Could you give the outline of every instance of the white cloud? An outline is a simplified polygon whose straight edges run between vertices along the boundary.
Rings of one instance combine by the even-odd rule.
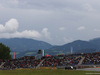
[[[1,23],[0,25],[0,32],[2,32],[6,29],[5,28]]]
[[[65,27],[60,27],[59,30],[63,31],[64,29],[65,31]]]
[[[41,35],[38,31],[34,30],[25,30],[21,32],[18,31],[18,26],[19,24],[17,20],[15,19],[11,19],[7,22],[6,22],[5,26],[1,24],[0,25],[0,38],[11,38],[18,37],[22,38],[20,37],[29,38],[40,38],[41,36]],[[43,32],[45,37],[49,37],[48,36],[49,33],[47,28],[44,28],[42,32]]]
[[[18,37],[31,38],[40,38],[41,36],[41,35],[38,31],[32,30],[25,30],[21,32],[15,32],[17,33],[13,34],[14,37]]]
[[[31,30],[33,31],[29,30],[24,30],[26,31],[18,32],[18,31],[14,33],[2,33],[0,34],[0,38],[17,38],[15,37],[20,38],[32,38],[32,39],[36,38],[40,38],[41,36],[41,34],[37,31]]]
[[[43,36],[47,39],[51,39],[50,34],[50,32],[48,32],[48,28],[44,28],[42,31]]]
[[[6,21],[5,27],[5,31],[8,32],[16,32],[18,28],[18,21],[15,19],[10,19],[7,23]]]
[[[81,26],[76,29],[80,30],[85,30],[86,29],[85,26]]]
[[[12,33],[16,32],[18,28],[18,21],[17,20],[12,18],[13,19],[11,19],[7,22],[6,22],[5,26],[1,24],[0,25],[0,32],[9,33],[9,32]]]
[[[48,28],[42,28],[44,29],[40,32],[39,32],[35,30],[26,30],[19,32],[18,29],[19,24],[17,20],[18,19],[10,19],[9,21],[5,23],[5,26],[1,24],[0,25],[0,38],[16,38],[14,37],[23,38],[30,38],[35,39],[33,38],[40,39],[45,37],[47,39],[51,39],[50,35],[50,31],[49,33]]]

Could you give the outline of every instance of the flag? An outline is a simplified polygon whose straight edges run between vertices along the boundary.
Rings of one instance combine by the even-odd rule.
[[[13,59],[15,59],[15,52],[13,52]]]
[[[73,54],[73,47],[71,47],[71,54]]]

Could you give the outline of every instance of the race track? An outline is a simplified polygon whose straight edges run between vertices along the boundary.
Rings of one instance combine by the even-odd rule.
[[[83,69],[76,69],[78,70],[89,71],[100,71],[100,68],[87,68]]]

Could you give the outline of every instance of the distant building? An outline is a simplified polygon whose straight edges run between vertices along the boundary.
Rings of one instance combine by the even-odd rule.
[[[45,57],[45,51],[43,50],[38,50],[37,55],[34,57],[37,59],[41,59],[44,55]]]

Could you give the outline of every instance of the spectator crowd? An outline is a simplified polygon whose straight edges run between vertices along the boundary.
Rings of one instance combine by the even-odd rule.
[[[39,65],[42,60],[45,60],[41,63],[40,67],[55,67],[59,66],[74,65],[78,65],[78,64],[81,60],[83,56],[84,58],[81,65],[95,65],[93,64],[98,65],[100,65],[100,53],[86,53],[84,54],[77,54],[63,55],[49,56],[45,56],[40,59],[35,59],[35,57],[33,56],[27,56],[16,59],[8,60],[0,60],[0,65],[2,65],[2,67],[0,67],[0,68],[5,69],[10,69],[25,68],[35,68]],[[3,65],[1,64],[4,63]]]
[[[86,55],[85,53],[85,58],[82,63],[83,64],[88,65],[92,65],[92,64],[96,65],[100,65],[100,53],[87,53]]]

